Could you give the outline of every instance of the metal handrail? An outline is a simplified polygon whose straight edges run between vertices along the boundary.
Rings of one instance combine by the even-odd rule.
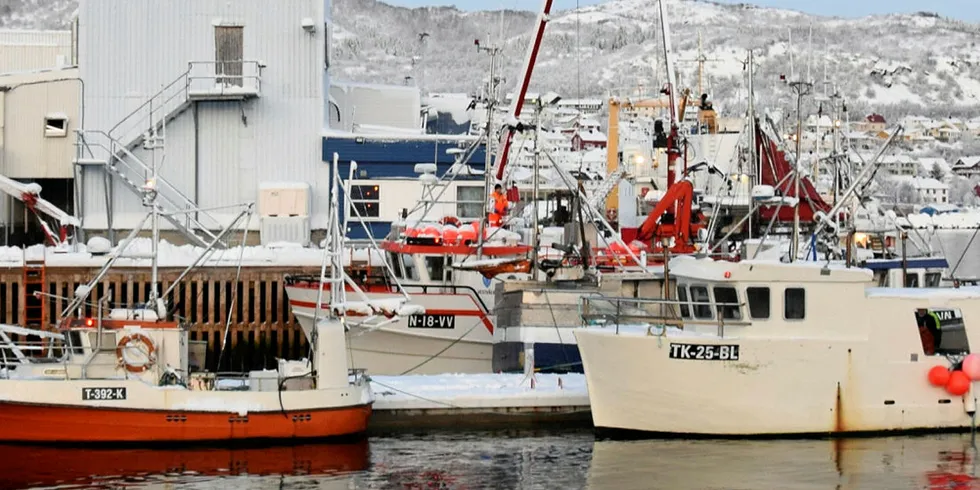
[[[144,181],[151,171],[140,159],[121,143],[114,139],[106,132],[98,130],[87,130],[86,133],[103,135],[108,139],[109,143],[108,147],[103,144],[85,142],[86,147],[99,147],[107,151],[112,160],[110,164],[115,167],[119,163],[130,172],[138,174],[143,173]],[[171,184],[166,179],[158,178],[155,184],[158,190],[162,189],[175,195],[187,203],[193,204],[192,200]],[[164,201],[178,211],[183,210],[183,206],[172,197],[164,193],[158,192],[158,196],[162,197]],[[207,226],[202,222],[186,213],[188,222],[195,224],[203,230],[207,231]],[[121,158],[120,154],[129,157],[135,164]],[[215,218],[211,217],[214,224],[220,225]],[[207,213],[202,213],[206,216],[211,216]]]
[[[682,328],[685,324],[696,325],[718,325],[718,337],[724,336],[724,325],[739,326],[749,326],[752,322],[733,320],[726,320],[721,313],[722,307],[738,307],[740,312],[745,303],[737,303],[671,299],[609,297],[592,295],[580,297],[580,315],[584,319],[613,316],[617,326],[616,333],[619,333],[618,326],[622,318],[633,318],[653,320],[666,324],[672,324]],[[669,309],[670,315],[660,314],[629,314],[622,311],[624,303],[638,306],[634,308],[643,311],[638,305],[679,306],[684,306],[692,308],[699,306],[713,306],[717,308],[713,319],[686,318],[675,312],[673,308]],[[615,312],[598,313],[589,313],[588,303],[605,302],[615,306]]]
[[[126,121],[148,106],[161,95],[176,85],[182,80],[189,75],[189,69],[183,73],[160,90],[135,109],[128,115],[122,119],[114,126],[107,131],[107,134],[111,134],[117,129]]]
[[[186,73],[186,91],[190,91],[191,83],[195,80],[240,80],[243,88],[246,84],[246,80],[254,81],[254,88],[257,92],[261,91],[262,71],[265,66],[261,62],[254,60],[211,60],[207,61],[192,61],[188,63],[188,69]],[[240,75],[217,73],[217,69],[218,65],[235,64],[240,63],[242,67],[242,74]],[[199,65],[216,67],[214,75],[193,75],[194,68]],[[252,67],[254,74],[245,74],[245,67]]]

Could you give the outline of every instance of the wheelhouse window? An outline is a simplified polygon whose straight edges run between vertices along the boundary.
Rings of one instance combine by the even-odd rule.
[[[726,286],[717,286],[713,288],[715,300],[721,318],[727,320],[741,320],[742,318],[737,292],[734,287]]]
[[[962,312],[956,308],[919,308],[914,311],[915,318],[924,354],[929,355],[965,355],[971,353],[964,326]]]
[[[677,296],[679,304],[680,316],[683,318],[691,318],[690,308],[688,304],[688,291],[686,285],[677,285]]]
[[[908,288],[919,288],[919,277],[918,273],[910,273],[906,275],[904,287]]]
[[[690,289],[692,306],[693,306],[694,317],[698,319],[712,319],[714,315],[713,315],[707,287],[703,286],[691,286]]]
[[[380,217],[380,197],[378,185],[352,185],[350,189],[350,194],[349,199],[351,210],[350,216],[355,217],[359,216],[363,218],[376,218]]]
[[[925,272],[925,288],[936,288],[940,287],[942,276],[942,272]]]
[[[402,262],[404,269],[404,279],[416,281],[419,280],[419,276],[418,271],[415,266],[415,262],[414,257],[410,254],[402,254]]]
[[[456,210],[458,218],[463,219],[478,219],[482,217],[484,189],[482,186],[465,186],[461,185],[456,188],[457,209]]]
[[[805,306],[805,289],[801,288],[787,288],[784,293],[784,318],[788,320],[801,320],[805,318],[806,309]]]
[[[440,282],[444,280],[445,264],[445,258],[442,256],[425,256],[425,262],[429,280],[434,281],[438,281]]]
[[[398,255],[393,252],[388,252],[388,256],[389,262],[396,278],[400,279],[403,277],[399,261],[398,260]]]
[[[747,287],[746,293],[749,309],[749,314],[751,319],[769,319],[771,306],[770,295],[770,289],[767,287]]]

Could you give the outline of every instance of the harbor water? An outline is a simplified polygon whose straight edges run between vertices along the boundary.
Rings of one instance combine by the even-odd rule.
[[[734,489],[953,489],[980,488],[977,467],[977,452],[969,434],[830,440],[725,441],[653,440],[627,441],[596,440],[590,429],[575,432],[471,433],[383,436],[353,442],[256,449],[109,450],[0,447],[0,488],[57,488],[196,489],[233,488],[237,490],[277,488],[306,489],[396,488],[405,489]]]

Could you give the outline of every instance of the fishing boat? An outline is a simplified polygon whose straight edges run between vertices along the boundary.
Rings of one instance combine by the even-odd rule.
[[[409,294],[425,312],[395,319],[381,326],[352,327],[348,339],[353,365],[379,375],[420,374],[435,374],[448,372],[489,373],[494,330],[494,293],[491,280],[500,270],[462,270],[453,268],[477,255],[478,244],[475,240],[450,238],[446,229],[458,236],[455,228],[426,225],[409,229],[396,223],[391,234],[380,243],[384,258],[365,256],[360,261],[352,252],[349,268],[359,279],[358,286],[371,301],[397,301]],[[313,326],[318,294],[329,294],[331,285],[320,282],[318,276],[286,276],[285,287],[291,309],[308,337]],[[529,247],[518,242],[509,231],[499,230],[502,239],[490,238],[483,243],[482,256],[514,261],[526,260]],[[321,304],[321,310],[326,311],[330,304]],[[427,235],[418,236],[418,227]],[[471,233],[474,227],[466,225]]]
[[[90,293],[142,229],[135,228],[89,284],[79,288],[58,322],[58,332],[34,331],[15,326],[0,326],[0,349],[5,355],[0,378],[0,421],[6,429],[0,435],[2,442],[65,443],[149,443],[324,438],[364,434],[375,398],[362,371],[348,371],[346,359],[345,325],[350,317],[383,310],[394,317],[401,311],[418,311],[402,302],[380,305],[367,301],[348,301],[343,287],[331,290],[331,308],[315,321],[311,340],[312,358],[298,361],[280,360],[276,371],[253,371],[233,376],[209,372],[194,372],[189,362],[188,329],[177,319],[168,318],[167,293],[151,292],[149,303],[132,308],[113,308],[104,316],[104,300],[99,303],[95,318],[82,318],[75,315]],[[330,283],[336,285],[345,281],[340,250],[344,249],[337,219],[332,220],[323,271],[330,262]],[[158,237],[156,195],[150,178],[146,187],[146,202],[150,209],[154,238]],[[334,179],[331,208],[335,215],[339,205],[337,183]],[[18,337],[42,337],[41,343],[14,341]],[[156,280],[156,260],[153,256],[153,272]]]
[[[602,429],[708,436],[773,436],[967,429],[973,424],[976,405],[973,383],[956,374],[977,338],[972,324],[980,320],[980,288],[879,288],[870,269],[825,263],[757,261],[728,262],[679,256],[668,264],[673,284],[667,300],[618,299],[631,304],[655,301],[662,310],[647,315],[648,326],[605,329],[576,329],[574,333],[584,365],[595,427]],[[916,316],[920,309],[935,315],[942,323],[939,346],[920,333]],[[930,382],[930,371],[953,372],[958,385]]]

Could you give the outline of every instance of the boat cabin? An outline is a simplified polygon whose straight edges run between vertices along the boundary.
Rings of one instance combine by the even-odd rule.
[[[952,304],[953,299],[980,298],[980,288],[896,287],[878,287],[878,277],[873,269],[808,262],[786,263],[746,261],[734,263],[679,256],[670,263],[669,274],[675,281],[676,315],[683,330],[722,336],[788,338],[859,338],[880,333],[880,325],[887,324],[902,325],[915,335],[917,355],[961,355],[970,352],[962,309]],[[929,271],[929,267],[921,267],[920,278]],[[923,324],[926,329],[939,331],[921,332]]]

